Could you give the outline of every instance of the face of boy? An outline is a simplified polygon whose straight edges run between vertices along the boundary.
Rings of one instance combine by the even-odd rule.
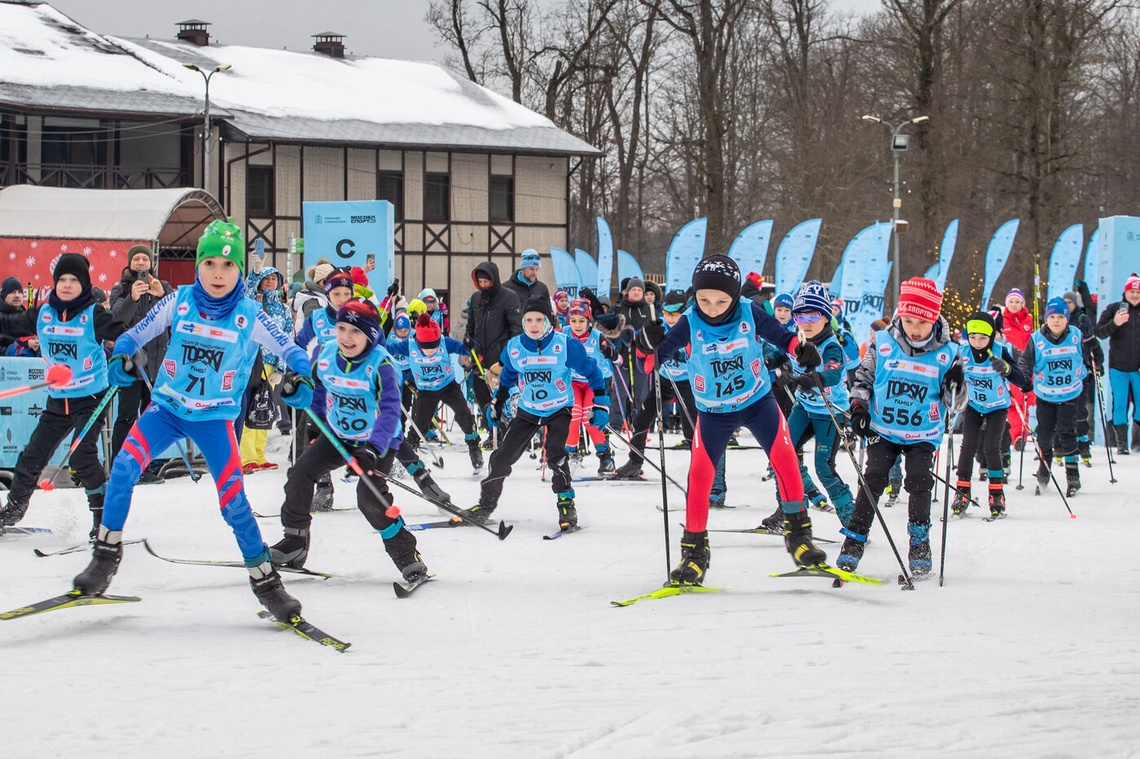
[[[353,297],[353,291],[346,287],[334,287],[328,294],[329,301],[334,310],[338,310]]]
[[[680,311],[675,312],[671,311],[664,311],[663,314],[666,325],[670,327],[674,326],[680,319],[682,315]]]
[[[411,330],[408,328],[403,329],[397,328],[393,331],[397,338],[404,339],[410,334]]]
[[[536,312],[527,312],[523,318],[523,324],[524,330],[528,336],[534,339],[540,338],[545,330],[546,324],[546,317],[540,313]]]
[[[784,306],[777,306],[774,310],[774,316],[781,323],[786,324],[791,320],[792,316],[791,309]]]
[[[241,273],[237,265],[230,260],[219,256],[205,258],[198,266],[198,275],[201,282],[208,295],[215,298],[220,298],[230,293],[237,284]]]
[[[63,274],[55,284],[54,291],[57,297],[64,301],[69,301],[79,296],[81,292],[82,288],[81,284],[75,276],[68,274]]]
[[[905,334],[910,341],[916,342],[920,342],[924,341],[930,337],[932,333],[934,324],[914,317],[902,317],[900,321]]]
[[[804,324],[798,324],[799,329],[803,332],[806,337],[811,338],[815,337],[820,334],[829,322],[827,318],[820,318],[813,322]]]
[[[990,336],[985,335],[978,333],[972,333],[968,335],[969,344],[976,350],[985,350],[990,345]]]
[[[726,293],[720,290],[712,289],[702,289],[696,291],[696,300],[702,313],[708,317],[714,319],[724,314],[728,309],[732,303],[733,299]]]
[[[589,322],[584,315],[571,315],[568,320],[570,326],[573,334],[580,336],[586,333],[589,327]]]
[[[337,322],[336,336],[339,349],[343,356],[350,359],[357,357],[364,351],[368,344],[368,340],[365,334],[354,326],[345,322]]]
[[[1066,328],[1068,324],[1068,320],[1065,316],[1058,314],[1052,314],[1046,317],[1046,323],[1049,330],[1055,335],[1063,332]]]

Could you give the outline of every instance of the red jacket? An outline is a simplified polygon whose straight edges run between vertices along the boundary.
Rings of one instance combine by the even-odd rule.
[[[1019,351],[1024,351],[1034,330],[1033,315],[1029,308],[1024,308],[1015,314],[1007,308],[1003,310],[1003,335],[1006,341],[1012,345]]]

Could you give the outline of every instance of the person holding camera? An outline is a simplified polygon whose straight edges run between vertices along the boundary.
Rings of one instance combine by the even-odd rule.
[[[154,305],[173,290],[170,284],[154,276],[154,254],[150,247],[138,243],[128,250],[128,265],[122,270],[120,282],[115,284],[108,297],[111,314],[126,330],[142,321]],[[135,421],[150,402],[150,390],[141,378],[118,392],[118,411],[112,431],[112,457],[118,453]],[[147,357],[146,373],[152,384],[156,379],[161,358],[165,353],[170,334],[165,331],[144,346]],[[157,480],[157,475],[149,471],[144,473],[140,482],[145,483]]]

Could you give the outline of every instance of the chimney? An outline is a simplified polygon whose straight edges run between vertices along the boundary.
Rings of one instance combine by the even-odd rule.
[[[197,46],[204,47],[209,46],[209,34],[207,28],[211,23],[195,19],[177,23],[179,30],[177,35],[177,39],[189,42]]]
[[[318,34],[312,35],[316,40],[313,49],[314,51],[328,56],[332,58],[343,59],[345,56],[345,49],[343,41],[346,35],[333,32],[324,32]]]

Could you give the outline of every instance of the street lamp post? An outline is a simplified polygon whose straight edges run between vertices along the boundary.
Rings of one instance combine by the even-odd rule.
[[[184,62],[183,66],[202,75],[205,83],[204,118],[203,149],[203,190],[210,193],[210,164],[209,160],[211,127],[210,120],[210,99],[209,92],[210,80],[214,74],[232,69],[231,64],[220,64],[207,72],[194,63]]]
[[[899,227],[901,203],[899,183],[899,158],[901,153],[907,150],[909,142],[909,135],[903,134],[902,130],[907,126],[929,121],[929,117],[924,115],[918,116],[894,126],[878,117],[863,114],[862,120],[881,124],[891,131],[891,148],[893,156],[893,267],[892,279],[894,300],[896,308],[899,300],[901,290],[900,277],[901,262],[900,255]]]

